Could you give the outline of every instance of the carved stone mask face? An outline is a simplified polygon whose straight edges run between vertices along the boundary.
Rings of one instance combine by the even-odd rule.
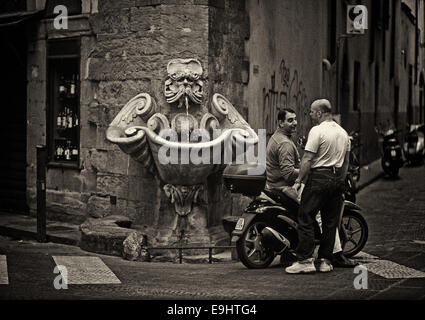
[[[185,102],[188,108],[188,99],[197,104],[201,103],[203,99],[203,83],[200,79],[203,71],[200,62],[195,59],[175,59],[170,61],[167,67],[168,76],[165,85],[164,93],[168,103],[172,103],[180,100],[179,106],[180,108]]]

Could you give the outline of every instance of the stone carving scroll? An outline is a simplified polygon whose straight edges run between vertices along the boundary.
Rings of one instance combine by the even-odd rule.
[[[208,176],[219,171],[226,164],[210,162],[175,163],[160,161],[160,155],[164,155],[163,150],[177,150],[177,155],[190,154],[195,150],[197,155],[207,150],[211,154],[216,150],[224,150],[224,146],[231,138],[232,157],[244,152],[244,148],[237,148],[236,143],[258,143],[258,137],[249,125],[232,104],[222,94],[214,93],[210,106],[210,112],[199,113],[199,107],[195,111],[189,107],[193,104],[201,104],[204,99],[204,83],[202,79],[203,71],[201,63],[196,59],[172,59],[167,66],[167,77],[164,84],[164,95],[169,106],[163,109],[172,110],[166,114],[160,112],[154,99],[147,93],[138,94],[128,102],[118,114],[107,129],[106,136],[109,141],[118,145],[122,151],[128,154],[134,159],[141,163],[160,179],[165,193],[174,205],[176,214],[182,219],[186,219],[192,209],[193,203],[197,203],[204,184]],[[160,134],[163,129],[169,129],[176,134],[177,141],[164,139]],[[189,134],[193,134],[194,140],[186,139]],[[184,106],[186,107],[185,113],[178,110]],[[223,159],[223,152],[220,151],[219,158]],[[219,128],[217,137],[213,131]],[[182,130],[185,125],[189,133]],[[205,157],[211,160],[213,157]]]

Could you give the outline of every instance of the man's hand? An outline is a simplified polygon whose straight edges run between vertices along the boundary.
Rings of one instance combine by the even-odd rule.
[[[297,193],[297,197],[300,201],[301,195],[305,186],[304,184],[297,180],[296,180],[293,186],[292,187],[295,191]]]
[[[294,185],[291,187],[297,192],[298,194],[298,192],[301,187],[301,182],[299,181],[295,181]]]

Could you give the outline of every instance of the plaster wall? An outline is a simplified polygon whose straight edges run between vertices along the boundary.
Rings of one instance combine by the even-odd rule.
[[[294,109],[297,113],[300,135],[306,134],[311,126],[308,113],[311,102],[315,99],[320,97],[322,88],[322,61],[326,43],[324,29],[325,2],[308,0],[302,1],[291,0],[287,1],[264,1],[248,0],[247,5],[250,22],[250,36],[246,44],[246,54],[249,59],[249,82],[244,91],[244,98],[249,109],[249,122],[255,128],[265,128],[270,135],[277,128],[277,114],[280,109],[287,107]]]

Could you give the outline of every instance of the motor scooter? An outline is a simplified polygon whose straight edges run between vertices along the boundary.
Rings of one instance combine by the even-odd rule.
[[[406,159],[411,165],[420,164],[424,161],[425,151],[424,140],[425,128],[425,124],[418,124],[414,125],[410,125],[409,131],[405,138],[404,147],[404,152]]]
[[[382,144],[382,149],[381,164],[384,171],[387,174],[391,177],[394,178],[398,177],[399,170],[404,164],[402,149],[398,141],[397,136],[397,130],[389,129],[385,131],[380,130],[375,126],[375,131],[380,135]]]
[[[353,179],[358,182],[360,179],[360,163],[358,155],[361,144],[360,143],[360,136],[358,132],[356,131],[352,131],[349,135],[350,143],[351,141],[350,160],[349,167],[348,171],[350,172]]]
[[[238,193],[248,196],[253,197],[253,201],[246,208],[235,224],[232,234],[232,243],[236,243],[236,248],[240,261],[248,268],[265,268],[271,264],[277,255],[281,255],[281,263],[285,264],[294,257],[294,252],[298,242],[297,230],[298,226],[297,219],[298,204],[293,199],[283,198],[280,193],[264,189],[266,179],[264,175],[247,175],[248,168],[255,165],[246,164],[242,165],[230,165],[223,171],[223,179],[226,186],[232,193]],[[365,245],[368,237],[368,226],[362,215],[362,210],[358,205],[346,200],[341,209],[339,231],[343,252],[346,257],[351,257],[360,252]],[[320,228],[316,225],[316,244],[320,243]],[[289,205],[290,200],[294,201]]]
[[[351,144],[350,155],[350,160],[348,170],[346,177],[345,186],[345,199],[352,202],[356,202],[357,187],[356,184],[360,179],[360,175],[361,169],[359,160],[357,154],[360,147],[359,138],[359,133],[356,131],[354,131],[349,134]]]

